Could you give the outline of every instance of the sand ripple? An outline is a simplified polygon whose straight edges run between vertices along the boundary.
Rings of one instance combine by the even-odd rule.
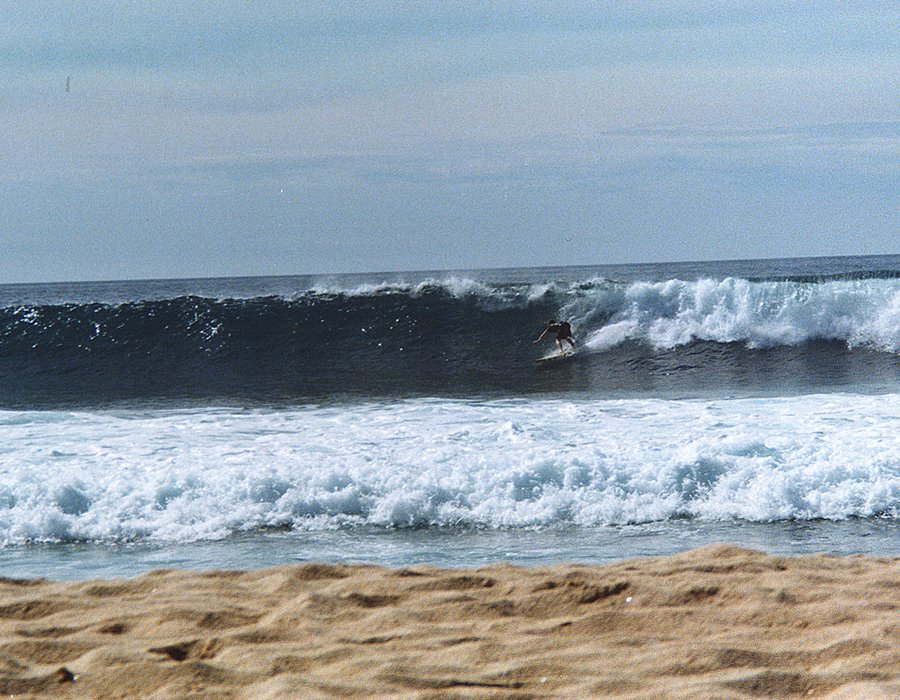
[[[863,557],[780,557],[728,546],[714,546],[669,557],[632,560],[601,566],[570,564],[538,569],[496,565],[470,570],[412,566],[401,569],[323,564],[294,565],[247,572],[161,570],[128,580],[68,583],[0,579],[0,694],[36,698],[569,698],[900,698],[900,559]]]

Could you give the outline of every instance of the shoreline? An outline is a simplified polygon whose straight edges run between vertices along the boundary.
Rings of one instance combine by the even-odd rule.
[[[808,555],[778,556],[726,545],[715,545],[674,555],[623,560],[606,564],[563,564],[527,567],[504,564],[462,569],[417,565],[394,568],[361,564],[294,564],[249,571],[163,569],[132,578],[68,582],[0,577],[0,694],[17,697],[194,698],[613,698],[717,697],[722,698],[900,698],[900,557]]]

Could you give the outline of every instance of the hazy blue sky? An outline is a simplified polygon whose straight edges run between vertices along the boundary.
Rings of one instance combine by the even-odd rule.
[[[892,2],[389,2],[0,2],[0,282],[458,268],[884,253],[900,251],[900,3]]]

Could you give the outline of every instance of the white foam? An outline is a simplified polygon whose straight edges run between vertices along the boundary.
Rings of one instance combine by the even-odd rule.
[[[849,345],[864,345],[891,352],[900,352],[900,279],[841,280],[814,283],[792,282],[756,282],[735,278],[721,280],[705,279],[691,281],[639,282],[620,287],[599,285],[577,294],[565,307],[562,315],[573,318],[579,327],[596,329],[600,319],[605,327],[593,331],[586,342],[589,346],[602,350],[617,342],[632,338],[664,350],[700,339],[721,342],[742,342],[751,347],[793,345],[816,339],[845,341]]]
[[[217,538],[239,531],[276,525],[307,529],[347,525],[523,527],[568,523],[592,525],[644,522],[682,516],[754,520],[900,516],[900,394],[884,396],[841,395],[706,401],[627,400],[615,401],[500,401],[483,403],[424,400],[262,412],[202,411],[109,413],[2,412],[0,420],[5,442],[0,457],[0,542],[11,544],[37,540],[131,540],[148,538],[175,541]]]

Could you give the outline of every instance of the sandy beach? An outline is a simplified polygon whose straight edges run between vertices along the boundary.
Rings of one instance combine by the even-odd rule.
[[[499,565],[467,570],[414,566],[398,569],[361,565],[303,564],[244,572],[159,570],[131,579],[70,582],[0,579],[0,692],[3,696],[71,698],[789,698],[900,698],[900,558],[779,556],[727,546],[713,546],[668,557],[636,559],[604,565],[565,564],[541,569]]]

